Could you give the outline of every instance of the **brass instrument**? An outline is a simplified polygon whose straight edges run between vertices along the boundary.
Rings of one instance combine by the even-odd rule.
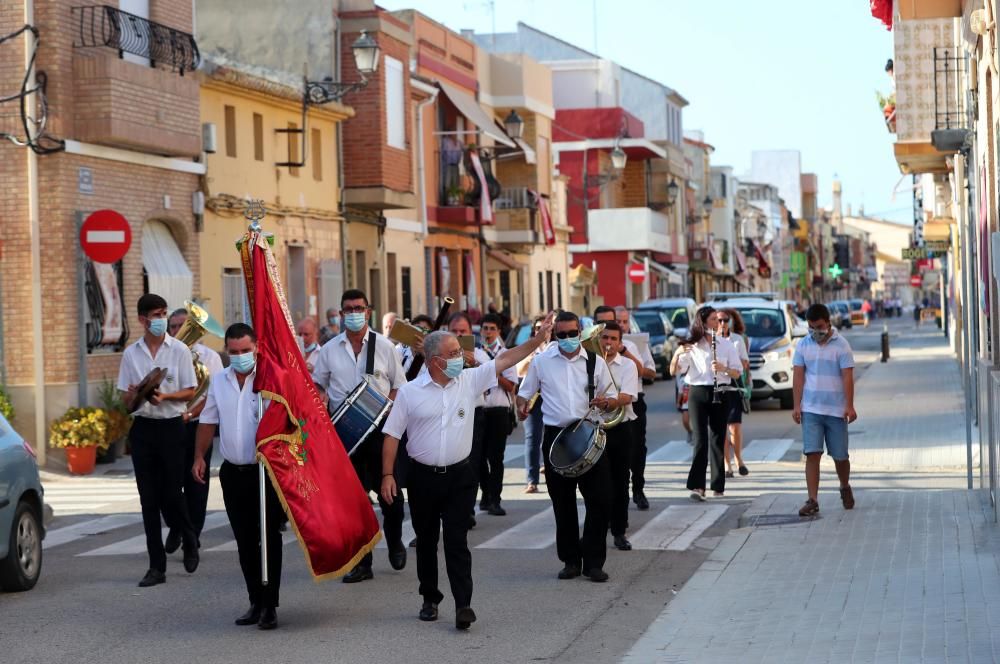
[[[603,358],[608,369],[612,384],[617,392],[619,388],[607,359],[607,355],[600,344],[600,336],[606,326],[602,323],[590,326],[581,333],[581,344],[585,350]],[[620,424],[625,419],[626,411],[625,406],[621,406],[611,411],[604,411],[600,413],[601,420],[600,427],[605,430],[612,428]]]
[[[185,301],[184,306],[187,312],[187,318],[178,331],[175,338],[190,348],[207,333],[223,338],[225,333],[221,324],[213,318],[209,312],[199,305],[190,301]],[[193,366],[197,382],[196,394],[188,402],[186,407],[189,409],[197,403],[205,394],[209,385],[209,371],[200,360],[199,355],[196,351],[191,350]]]

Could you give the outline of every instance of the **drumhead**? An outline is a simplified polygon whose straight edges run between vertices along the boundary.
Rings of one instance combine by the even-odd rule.
[[[549,454],[550,463],[556,468],[567,468],[582,460],[592,445],[598,430],[591,421],[585,419],[581,422],[577,420],[562,431],[554,442]]]

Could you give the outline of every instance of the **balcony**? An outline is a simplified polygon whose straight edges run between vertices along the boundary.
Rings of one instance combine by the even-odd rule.
[[[666,215],[645,207],[636,208],[617,208],[590,210],[588,214],[588,242],[590,251],[651,251],[663,253],[672,253],[674,249],[670,232],[669,219]]]
[[[184,75],[185,71],[194,71],[200,63],[200,53],[192,35],[106,5],[72,7],[77,30],[74,48],[107,47],[117,51],[119,58],[124,58],[126,53],[147,60],[151,67],[163,66]]]
[[[496,223],[494,227],[484,227],[484,235],[487,240],[501,243],[524,244],[535,244],[539,239],[536,225],[537,213],[534,198],[529,192],[527,187],[514,187],[503,189],[499,197],[494,200],[494,206]]]

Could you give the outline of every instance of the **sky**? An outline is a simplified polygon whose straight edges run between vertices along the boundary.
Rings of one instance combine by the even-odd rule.
[[[514,32],[518,20],[607,58],[675,89],[691,103],[683,112],[684,129],[704,131],[706,141],[714,146],[713,164],[733,166],[738,176],[749,169],[752,150],[797,149],[802,153],[802,170],[819,176],[820,205],[829,206],[834,176],[842,182],[844,205],[863,206],[866,214],[906,222],[912,218],[912,196],[904,181],[897,196],[892,193],[901,177],[891,149],[895,137],[887,132],[875,91],[890,92],[891,86],[883,67],[892,54],[892,35],[871,14],[865,0],[498,0],[378,0],[388,10],[414,8],[455,30],[472,29],[479,33]]]

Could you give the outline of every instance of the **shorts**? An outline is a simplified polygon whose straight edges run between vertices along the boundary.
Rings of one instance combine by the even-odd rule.
[[[803,443],[803,454],[823,454],[825,441],[826,450],[830,457],[839,461],[848,459],[848,421],[843,417],[824,415],[807,412],[802,412]]]
[[[735,392],[726,392],[729,403],[727,417],[727,424],[738,424],[742,423],[744,413],[743,408],[743,391]]]
[[[676,380],[678,380],[676,406],[678,411],[684,412],[689,410],[688,406],[690,387],[687,383],[681,376],[678,376]]]

